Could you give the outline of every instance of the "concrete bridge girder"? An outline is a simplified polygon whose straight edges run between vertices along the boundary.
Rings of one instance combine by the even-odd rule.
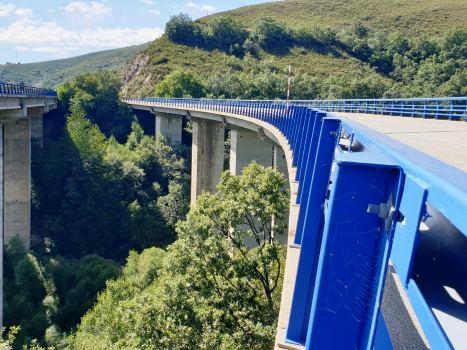
[[[0,123],[12,121],[22,118],[25,118],[32,115],[42,115],[56,108],[58,101],[56,97],[17,97],[19,96],[9,97],[6,95],[0,95]]]

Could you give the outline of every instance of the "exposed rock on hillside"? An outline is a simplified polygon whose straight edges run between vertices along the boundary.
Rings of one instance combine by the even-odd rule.
[[[143,80],[143,84],[147,86],[150,85],[150,75],[146,77],[141,73],[146,70],[149,58],[149,56],[144,51],[134,55],[130,61],[122,71],[122,77],[124,84],[122,88],[122,94],[127,94],[132,86],[135,82]]]

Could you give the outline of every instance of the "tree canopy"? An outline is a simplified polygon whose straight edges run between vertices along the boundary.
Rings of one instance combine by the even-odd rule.
[[[206,96],[207,86],[200,78],[189,72],[177,71],[170,74],[159,84],[155,88],[155,96],[158,97],[192,98],[200,98]]]
[[[123,276],[117,280],[109,283],[106,291],[100,295],[94,308],[86,314],[76,332],[67,340],[71,349],[83,349],[107,347],[117,349],[165,348],[180,349],[269,349],[273,346],[279,309],[285,258],[285,247],[276,240],[286,229],[284,213],[289,207],[289,192],[281,190],[286,181],[278,171],[253,164],[244,169],[243,175],[233,176],[228,171],[224,173],[216,194],[203,193],[184,221],[177,225],[178,240],[169,247],[161,269],[157,271],[157,277],[147,286],[132,282],[136,263],[131,255]],[[247,237],[252,237],[253,245],[248,247],[245,243]]]

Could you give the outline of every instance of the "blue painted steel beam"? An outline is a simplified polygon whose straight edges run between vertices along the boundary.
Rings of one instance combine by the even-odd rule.
[[[317,143],[316,157],[308,160],[313,163],[312,177],[309,188],[303,190],[308,194],[306,207],[303,211],[303,233],[298,237],[298,229],[297,231],[296,242],[300,239],[301,248],[300,255],[288,329],[286,339],[291,342],[304,345],[306,338],[312,299],[314,288],[314,277],[317,270],[317,258],[321,241],[323,222],[322,217],[324,204],[332,166],[334,150],[336,146],[339,123],[337,120],[322,119],[323,114],[318,114],[315,124],[315,129],[318,130],[318,125],[320,131]]]
[[[339,154],[335,155],[336,165],[324,230],[307,340],[305,349],[361,349],[372,350],[377,317],[384,287],[384,281],[392,236],[393,224],[386,232],[385,221],[375,214],[367,212],[369,205],[387,203],[392,195],[395,200],[394,205],[397,211],[397,200],[402,189],[402,181],[403,175],[398,164],[382,154],[365,152]]]

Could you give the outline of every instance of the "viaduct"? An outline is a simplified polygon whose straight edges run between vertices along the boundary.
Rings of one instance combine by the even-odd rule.
[[[276,166],[288,177],[291,194],[286,269],[275,349],[466,349],[467,317],[467,219],[467,122],[461,121],[466,117],[467,98],[402,100],[293,101],[289,106],[284,101],[255,101],[131,98],[124,98],[131,108],[149,111],[155,115],[156,133],[160,133],[173,143],[181,142],[183,116],[193,121],[191,204],[202,191],[214,192],[223,170],[225,129],[231,129],[230,171],[237,175],[253,160],[264,166]],[[56,94],[47,90],[6,87],[0,85],[0,160],[1,226],[5,243],[18,233],[29,248],[30,232],[30,160],[31,138],[41,140],[41,117],[58,104]]]

